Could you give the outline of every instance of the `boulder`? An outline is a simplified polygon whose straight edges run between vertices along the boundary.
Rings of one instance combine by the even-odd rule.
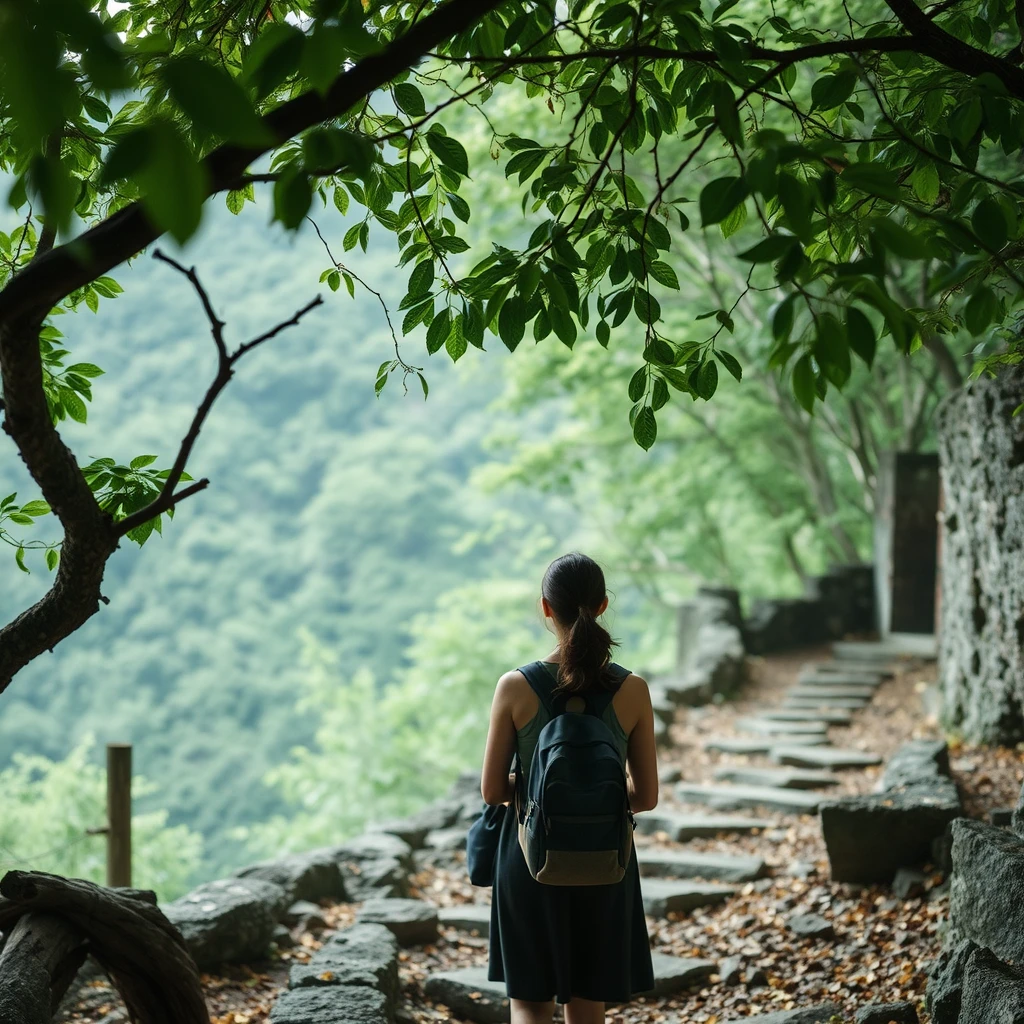
[[[386,831],[364,833],[335,848],[335,857],[342,875],[349,901],[361,901],[368,898],[401,896],[406,893],[408,876],[414,868],[411,846],[399,837]]]
[[[1024,840],[1012,832],[977,821],[962,819],[954,822],[952,828],[952,858],[953,866],[950,896],[950,923],[957,936],[990,948],[998,957],[1024,963]]]
[[[1004,963],[991,950],[980,948],[973,951],[967,961],[963,982],[960,1021],[972,1023],[977,1022],[987,1024],[1024,1024],[1024,970]]]
[[[316,987],[304,987],[287,990],[278,997],[271,1012],[269,1024],[392,1024],[393,1018],[390,1013],[386,997],[383,993],[364,985],[351,985],[335,984]]]
[[[436,940],[438,933],[438,916],[437,907],[422,900],[395,898],[373,898],[364,902],[357,919],[358,923],[372,923],[384,925],[394,934],[400,945],[405,946],[427,944]]]
[[[342,873],[338,864],[336,847],[326,847],[305,852],[291,854],[278,858],[251,864],[234,872],[234,877],[260,879],[274,883],[286,891],[288,904],[298,901],[310,901],[315,903],[323,899],[342,901],[347,899]]]
[[[887,790],[917,786],[930,787],[935,779],[940,776],[948,779],[950,775],[950,764],[948,747],[944,740],[915,740],[903,744],[886,764],[880,788]]]
[[[487,981],[487,967],[472,967],[431,974],[424,983],[424,992],[428,998],[450,1009],[456,1018],[468,1020],[478,1024],[504,1024],[510,1020],[510,1006],[504,982]]]
[[[709,960],[674,956],[658,952],[652,952],[652,962],[655,984],[649,994],[655,997],[669,995],[706,981],[716,970],[716,963]]]
[[[388,1008],[393,1008],[398,992],[399,983],[398,966],[398,943],[391,931],[382,925],[372,924],[357,924],[331,936],[307,963],[294,963],[289,974],[289,987],[293,989],[329,985],[362,985],[377,989],[386,997]]]
[[[305,900],[299,900],[288,907],[282,918],[290,926],[301,925],[306,928],[326,928],[326,922],[322,914],[322,909],[318,904]]]
[[[678,615],[678,649],[680,653],[680,669],[690,684],[699,690],[702,686],[710,696],[721,694],[729,697],[743,681],[745,666],[745,647],[740,618],[738,595],[718,589],[702,588],[695,596],[680,605]]]
[[[702,673],[683,670],[677,674],[665,677],[657,677],[651,684],[656,686],[678,707],[698,707],[709,702],[713,695],[709,681]]]
[[[452,928],[485,937],[489,936],[491,916],[491,908],[489,904],[482,904],[472,903],[439,908],[438,917],[441,926]]]
[[[254,878],[233,878],[213,881],[202,885],[163,908],[164,913],[180,932],[197,966],[202,970],[224,962],[249,962],[261,960],[267,955],[279,918],[288,904],[287,892],[272,882]]]
[[[448,828],[434,830],[427,834],[426,845],[427,849],[449,852],[466,849],[468,829],[460,825]]]
[[[926,1004],[932,1024],[958,1024],[961,1007],[963,980],[967,962],[973,952],[980,947],[969,939],[963,939],[947,946],[929,969]]]
[[[918,1024],[919,1020],[918,1014],[914,1004],[907,1002],[896,1003],[876,1003],[863,1007],[856,1011],[854,1019],[855,1024]]]
[[[458,819],[461,809],[461,802],[457,800],[442,800],[430,805],[417,813],[401,818],[372,823],[368,828],[368,832],[373,833],[382,832],[396,836],[408,844],[411,849],[416,850],[425,847],[427,835],[432,831],[448,828]]]
[[[447,800],[459,801],[468,796],[479,798],[481,793],[481,773],[477,771],[462,772],[452,785],[447,795]]]
[[[842,1012],[841,1008],[834,1004],[820,1004],[813,1007],[760,1014],[742,1018],[732,1018],[725,1024],[745,1024],[752,1021],[762,1024],[827,1024],[833,1016],[840,1016]]]

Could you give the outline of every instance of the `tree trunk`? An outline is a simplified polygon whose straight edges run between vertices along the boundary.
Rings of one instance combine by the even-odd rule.
[[[937,422],[944,497],[939,672],[945,722],[971,742],[1014,743],[1024,739],[1024,417],[1011,415],[1024,397],[1024,368],[1012,368],[995,379],[981,379],[946,399],[938,409]]]
[[[86,881],[37,872],[10,871],[0,881],[0,931],[14,935],[23,921],[40,916],[55,917],[87,940],[89,953],[105,968],[124,1001],[132,1020],[144,1024],[210,1024],[197,969],[180,934],[157,907],[154,893],[139,890],[106,888]],[[0,999],[19,997],[21,981],[0,970]],[[36,973],[37,992],[51,993],[52,972]],[[21,1016],[0,1016],[2,1023],[35,1024],[27,1009]],[[22,1003],[26,1008],[39,1002],[39,996],[24,991]],[[8,952],[6,946],[0,964],[5,968]]]
[[[0,1020],[5,1024],[49,1024],[63,995],[86,957],[86,944],[81,933],[60,916],[44,913],[32,913],[21,916],[7,937],[0,955]]]

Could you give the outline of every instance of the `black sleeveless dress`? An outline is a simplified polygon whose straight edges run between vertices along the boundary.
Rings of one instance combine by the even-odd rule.
[[[575,997],[612,1003],[622,1002],[654,988],[653,971],[635,851],[623,879],[616,884],[596,886],[555,886],[537,882],[529,872],[518,841],[514,804],[504,818],[495,864],[489,946],[488,980],[505,982],[509,998],[539,1002],[554,999],[563,1004]],[[556,684],[554,671],[548,671],[548,700],[542,699],[538,714],[542,724],[551,718],[545,707]],[[624,680],[629,671],[614,664],[613,670]],[[607,714],[615,716],[609,704]]]

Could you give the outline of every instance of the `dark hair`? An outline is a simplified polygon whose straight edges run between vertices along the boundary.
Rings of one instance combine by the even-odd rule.
[[[542,593],[559,623],[566,631],[561,647],[561,662],[559,668],[559,690],[576,693],[596,687],[611,688],[615,682],[608,670],[611,650],[617,643],[596,620],[596,611],[606,596],[604,573],[592,558],[578,552],[571,552],[553,561],[546,570],[542,584]]]

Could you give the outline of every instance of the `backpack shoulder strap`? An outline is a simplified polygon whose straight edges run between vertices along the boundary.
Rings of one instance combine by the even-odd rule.
[[[565,709],[557,707],[554,698],[554,691],[557,684],[551,673],[537,661],[519,668],[518,671],[522,673],[537,696],[541,704],[552,718]]]

